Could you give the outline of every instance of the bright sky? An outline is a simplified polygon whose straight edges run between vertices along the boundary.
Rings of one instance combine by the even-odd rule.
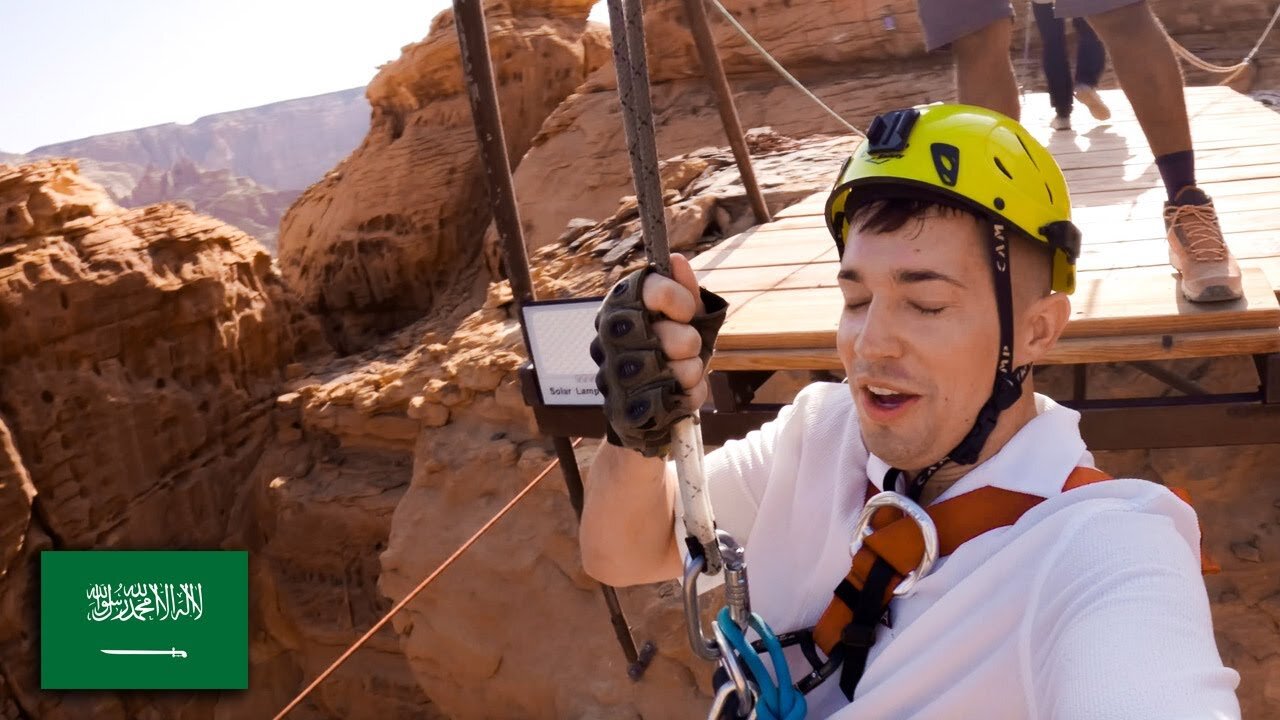
[[[400,46],[425,38],[432,18],[452,3],[448,0],[31,0],[0,0],[0,151],[26,152],[40,145],[169,122],[188,123],[204,115],[366,85],[380,65],[398,57]]]

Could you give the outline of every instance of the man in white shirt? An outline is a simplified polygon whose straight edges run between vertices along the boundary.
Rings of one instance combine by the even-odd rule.
[[[1207,597],[1199,572],[1199,531],[1193,510],[1162,486],[1140,480],[1076,483],[1092,462],[1078,431],[1078,414],[1036,394],[1029,368],[1051,350],[1068,321],[1079,243],[1063,178],[1053,158],[1012,119],[971,106],[932,106],[882,114],[841,173],[828,205],[828,221],[842,256],[838,279],[845,302],[836,341],[849,384],[812,384],[765,427],[706,456],[706,478],[717,525],[745,544],[753,609],[779,633],[814,628],[815,640],[839,617],[835,641],[820,646],[845,658],[841,673],[808,692],[809,718],[1239,718],[1235,672],[1222,666],[1214,641]],[[671,422],[706,400],[705,366],[724,307],[698,285],[686,260],[673,255],[673,280],[645,271],[619,281],[599,319],[600,338],[593,346],[611,430],[589,473],[580,534],[584,568],[603,583],[626,585],[679,578],[682,560],[674,470],[659,457]],[[850,568],[850,542],[867,498],[884,489],[936,509],[995,493],[1027,500],[1025,511],[959,542],[903,597],[889,595],[906,571]],[[860,597],[891,598],[868,616],[854,609]],[[628,296],[643,304],[653,321],[624,307]],[[787,649],[792,666],[806,667],[800,651]]]

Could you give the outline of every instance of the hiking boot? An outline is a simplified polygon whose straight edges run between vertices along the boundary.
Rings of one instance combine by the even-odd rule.
[[[1071,129],[1070,117],[1065,115],[1057,115],[1050,121],[1050,126],[1053,130],[1060,131],[1067,131]]]
[[[1191,302],[1208,302],[1237,300],[1243,296],[1240,270],[1224,240],[1215,209],[1209,196],[1196,186],[1188,186],[1180,190],[1173,203],[1165,203],[1164,214],[1171,265],[1182,274],[1182,292]]]
[[[1111,116],[1111,112],[1094,87],[1083,84],[1076,84],[1074,90],[1075,98],[1087,107],[1094,118],[1100,121],[1108,120]]]

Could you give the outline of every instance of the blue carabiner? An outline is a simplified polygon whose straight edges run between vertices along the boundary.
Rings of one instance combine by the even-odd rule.
[[[737,655],[746,663],[755,679],[759,692],[756,708],[758,720],[803,720],[807,711],[806,698],[794,685],[781,643],[768,625],[758,614],[751,613],[748,624],[760,635],[766,646],[774,668],[774,678],[770,676],[759,656],[746,639],[743,631],[730,615],[728,607],[721,610],[717,617],[717,623]]]

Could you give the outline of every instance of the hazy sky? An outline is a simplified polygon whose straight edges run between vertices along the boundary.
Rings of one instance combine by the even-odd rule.
[[[43,0],[0,0],[0,151],[25,152],[44,144],[169,122],[190,122],[203,115],[365,85],[379,66],[398,57],[400,46],[425,38],[432,17],[452,3],[448,0]]]

